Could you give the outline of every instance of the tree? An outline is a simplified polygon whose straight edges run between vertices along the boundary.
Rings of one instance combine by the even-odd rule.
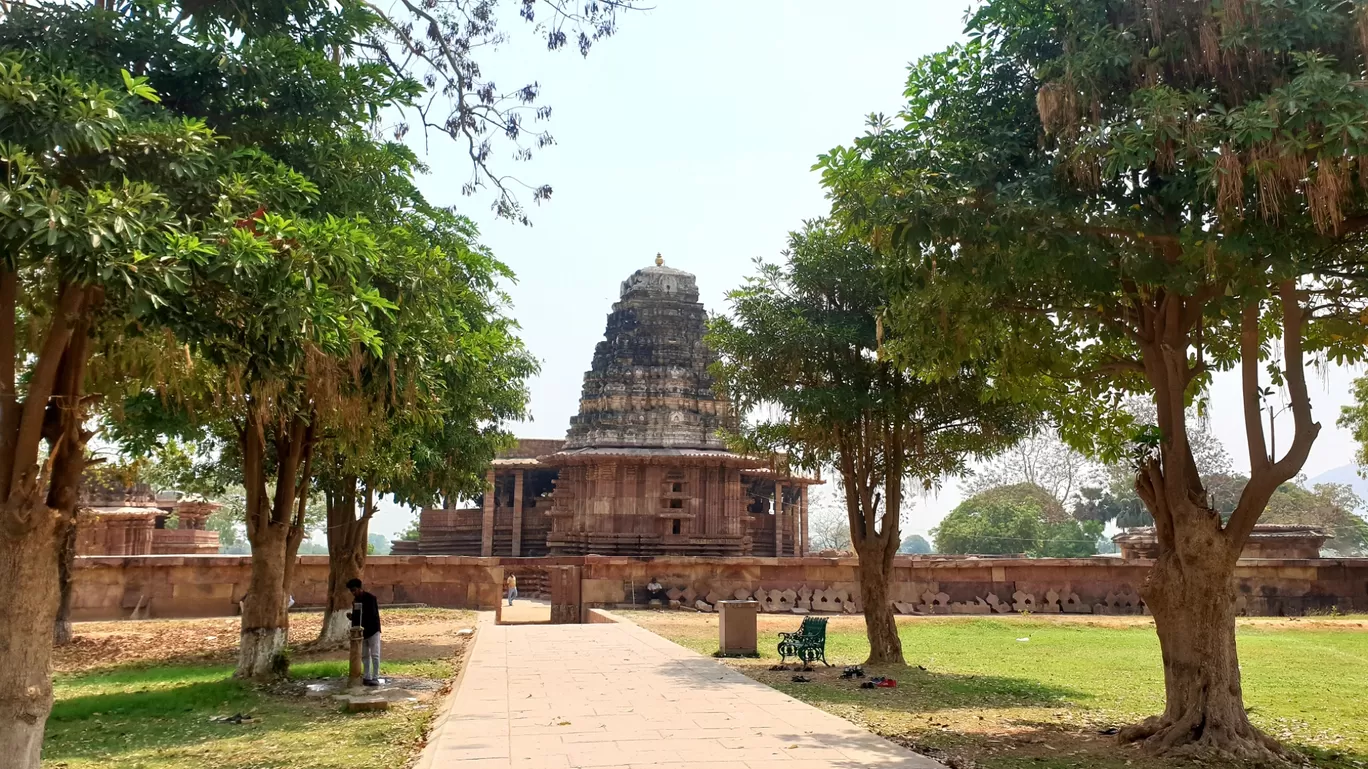
[[[758,263],[758,274],[729,296],[733,316],[715,318],[709,336],[721,359],[717,367],[719,387],[744,411],[760,404],[773,404],[780,416],[743,426],[736,439],[743,449],[783,454],[793,464],[811,469],[834,464],[841,481],[852,544],[859,561],[860,589],[872,665],[904,662],[888,590],[894,556],[902,540],[899,530],[905,479],[910,475],[928,489],[948,474],[962,472],[966,460],[993,451],[1019,437],[1024,427],[1015,410],[992,400],[987,378],[970,366],[956,376],[935,383],[918,379],[885,358],[881,348],[892,340],[881,320],[892,277],[881,257],[828,222],[816,221],[791,234],[784,264]]]
[[[1051,433],[1041,432],[1026,438],[989,461],[986,466],[977,470],[963,485],[965,492],[972,495],[994,487],[1018,484],[1030,484],[1043,489],[1056,499],[1059,505],[1069,505],[1096,473],[1096,464]]]
[[[1338,426],[1348,429],[1359,446],[1355,458],[1356,462],[1360,467],[1360,475],[1364,472],[1362,468],[1368,467],[1368,376],[1355,378],[1353,385],[1354,403],[1348,406],[1341,407],[1341,415],[1337,421]]]
[[[497,450],[513,440],[502,424],[525,417],[527,379],[538,367],[515,335],[516,326],[503,314],[508,303],[498,284],[512,273],[474,240],[475,230],[469,221],[429,206],[415,190],[405,191],[411,206],[395,218],[404,225],[385,235],[386,259],[373,279],[379,293],[395,309],[375,321],[384,355],[361,353],[353,356],[350,396],[353,418],[367,424],[366,430],[352,430],[328,447],[322,477],[328,509],[329,598],[319,642],[345,642],[352,599],[346,582],[363,576],[369,528],[380,495],[391,494],[402,504],[426,506],[440,494],[471,494],[483,491],[484,472]]]
[[[929,542],[921,535],[913,534],[903,539],[898,551],[899,554],[917,555],[920,554],[929,554],[935,552]]]
[[[202,123],[168,115],[144,81],[118,69],[99,79],[0,42],[0,162],[6,171],[0,185],[0,450],[0,574],[14,592],[8,621],[0,625],[0,652],[8,660],[0,674],[0,752],[21,769],[38,766],[44,727],[53,700],[48,665],[59,598],[61,551],[73,523],[80,479],[87,461],[87,417],[92,401],[109,389],[110,369],[135,363],[132,341],[143,333],[140,324],[160,302],[177,301],[188,264],[204,256],[221,232],[221,221],[188,218],[216,177],[211,167],[214,136]],[[225,195],[222,204],[227,211],[242,200]],[[6,23],[22,9],[6,13]]]
[[[1273,762],[1281,749],[1250,724],[1243,706],[1234,632],[1232,572],[1237,558],[1272,494],[1300,470],[1320,428],[1311,415],[1305,368],[1308,354],[1351,363],[1364,354],[1361,233],[1368,224],[1367,180],[1358,166],[1368,147],[1368,103],[1356,5],[1053,0],[1034,4],[989,0],[968,21],[969,42],[920,62],[910,73],[902,125],[875,119],[870,134],[822,159],[826,181],[839,216],[902,266],[902,292],[891,298],[888,322],[898,340],[887,352],[914,372],[952,370],[974,359],[992,367],[1000,383],[1053,415],[1071,445],[1111,460],[1129,456],[1137,493],[1156,521],[1159,553],[1140,593],[1155,618],[1165,665],[1165,712],[1121,732],[1152,751]],[[1214,507],[1197,466],[1187,410],[1216,370],[1239,369],[1251,477],[1227,520]],[[1145,426],[1117,409],[1126,393],[1148,394],[1157,418]],[[1266,419],[1270,408],[1283,417],[1275,445]]]
[[[1103,524],[1095,521],[1080,522],[1064,515],[1055,498],[1044,489],[1029,483],[988,489],[964,501],[946,516],[933,532],[937,552],[951,554],[1022,554],[1032,557],[1084,557],[1096,554]]]
[[[811,552],[851,552],[851,543],[849,517],[844,505],[844,492],[838,492],[834,495],[818,493],[810,496],[809,525],[809,548]]]

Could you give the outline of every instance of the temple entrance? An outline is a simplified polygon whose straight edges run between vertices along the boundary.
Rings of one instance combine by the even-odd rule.
[[[496,624],[504,625],[521,624],[578,624],[582,621],[580,591],[581,568],[577,566],[519,566],[503,566],[495,571],[500,587],[500,600],[496,610]],[[518,593],[510,607],[505,586],[509,575],[516,579]]]

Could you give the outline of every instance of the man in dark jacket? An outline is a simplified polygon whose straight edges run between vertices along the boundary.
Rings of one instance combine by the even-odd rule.
[[[362,653],[363,667],[363,686],[378,686],[381,649],[381,626],[377,600],[374,595],[362,589],[362,581],[354,578],[347,582],[346,586],[360,605],[360,623],[364,637]],[[348,618],[355,624],[358,619],[348,612]]]

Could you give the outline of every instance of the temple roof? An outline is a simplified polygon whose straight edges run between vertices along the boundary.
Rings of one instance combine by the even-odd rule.
[[[585,374],[579,412],[572,420],[563,451],[590,448],[699,449],[727,452],[720,431],[733,422],[732,405],[713,394],[713,380],[708,370],[716,357],[705,342],[706,312],[698,299],[698,288],[693,274],[664,265],[659,255],[655,265],[637,270],[621,284],[620,297],[608,317],[603,341],[597,344],[590,370]]]

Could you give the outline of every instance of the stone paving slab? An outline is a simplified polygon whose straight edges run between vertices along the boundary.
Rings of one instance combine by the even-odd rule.
[[[477,638],[449,710],[439,716],[420,766],[424,769],[577,769],[581,767],[676,769],[823,769],[885,767],[892,769],[945,769],[941,763],[907,750],[629,623],[610,624],[495,626],[491,614],[482,614]]]

